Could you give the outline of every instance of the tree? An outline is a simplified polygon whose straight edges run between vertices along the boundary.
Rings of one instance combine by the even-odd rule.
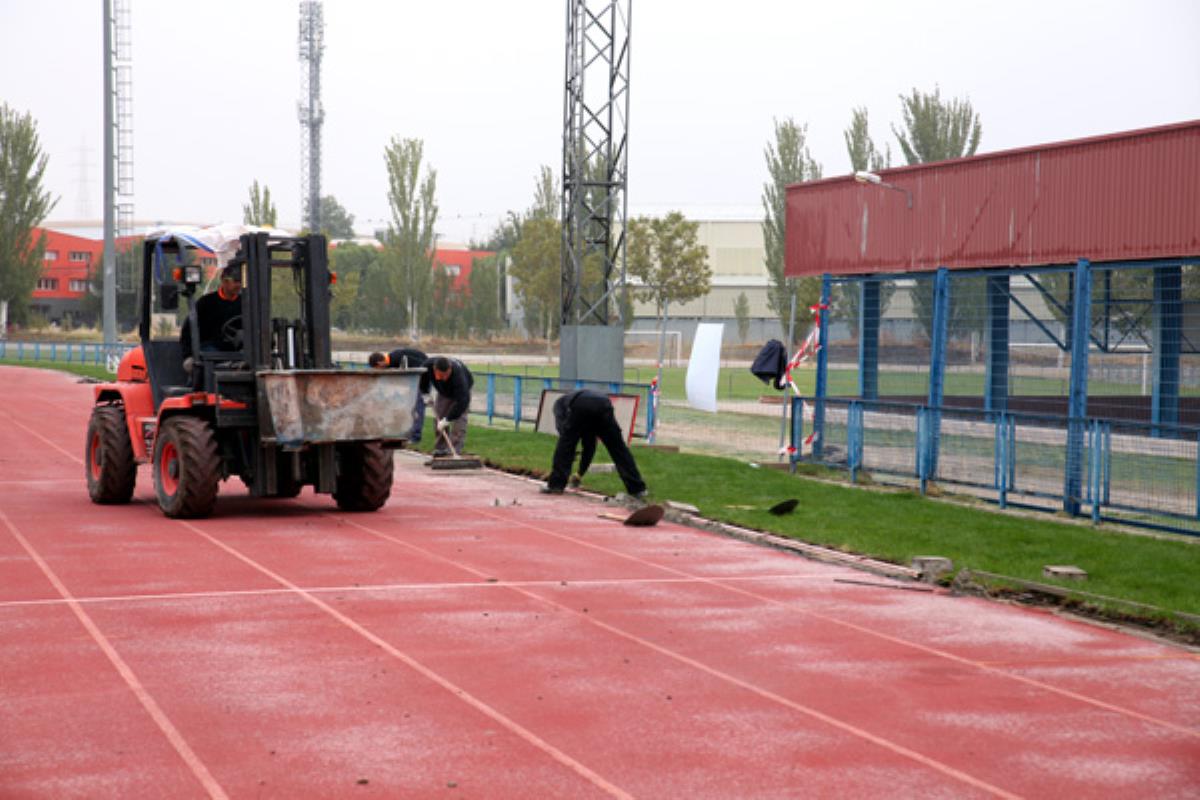
[[[351,239],[355,238],[354,223],[355,217],[351,214],[330,194],[321,199],[321,215],[322,231],[329,239]]]
[[[852,110],[851,124],[843,133],[851,165],[851,171],[875,171],[890,167],[891,158],[890,147],[886,147],[885,152],[881,153],[877,150],[869,134],[868,121],[868,110],[864,107],[859,107]]]
[[[784,271],[785,225],[786,215],[786,186],[793,183],[821,179],[822,168],[811,156],[806,145],[807,125],[799,126],[790,118],[774,124],[775,142],[768,144],[765,153],[770,180],[765,184],[762,198],[765,214],[763,225],[765,260],[769,280],[768,305],[778,316],[784,331],[788,331],[792,299],[795,298],[798,319],[808,307],[816,304],[820,297],[820,279],[815,277],[799,279],[785,278]],[[794,343],[802,326],[798,326],[792,337]]]
[[[639,300],[655,302],[657,316],[661,319],[668,303],[684,303],[707,294],[710,289],[712,276],[706,248],[697,242],[699,223],[688,221],[679,211],[674,211],[661,218],[638,217],[630,221],[627,238],[627,273],[641,281],[641,286],[633,290]]]
[[[556,334],[560,323],[561,275],[561,253],[562,237],[560,224],[556,218],[536,218],[528,221],[521,226],[521,235],[512,252],[511,275],[514,281],[514,289],[521,300],[526,330],[533,336],[541,336],[550,341]]]
[[[500,306],[500,267],[498,254],[474,260],[469,277],[469,291],[466,314],[467,323],[472,333],[481,337],[486,337],[503,327]]]
[[[250,202],[243,206],[243,222],[248,225],[272,228],[277,226],[277,213],[276,208],[272,201],[269,188],[264,185],[261,189],[256,179],[250,189]]]
[[[750,326],[750,307],[748,299],[744,292],[740,292],[734,303],[734,313],[736,320],[739,339],[740,343],[744,344],[748,335]]]
[[[387,255],[396,295],[406,307],[410,335],[415,341],[419,336],[420,326],[430,301],[435,244],[434,229],[438,212],[436,201],[436,172],[427,167],[424,179],[420,178],[423,144],[419,139],[400,139],[393,137],[385,152],[389,183],[388,197],[392,215],[388,238]]]
[[[41,150],[36,123],[29,114],[22,115],[6,104],[0,103],[0,339],[6,338],[10,304],[16,317],[23,318],[41,270],[45,246],[45,234],[34,237],[34,229],[41,224],[57,202],[42,186],[48,159]]]
[[[981,121],[967,99],[942,102],[939,89],[936,85],[933,94],[924,94],[914,88],[910,96],[900,96],[904,126],[902,131],[892,126],[908,164],[926,163],[974,155],[981,140]]]

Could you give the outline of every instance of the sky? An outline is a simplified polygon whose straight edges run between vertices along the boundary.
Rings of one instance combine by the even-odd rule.
[[[895,166],[903,160],[890,126],[901,123],[899,95],[939,87],[944,98],[968,98],[983,123],[980,153],[1200,119],[1200,3],[1195,0],[1008,0],[997,2],[742,0],[722,4],[680,0],[631,0],[628,205],[630,216],[679,210],[692,219],[761,219],[765,156],[776,119],[807,124],[809,149],[828,177],[850,172],[843,135],[854,107],[866,107],[876,146],[890,144]],[[545,0],[325,0],[324,105],[322,194],[336,197],[367,235],[390,220],[384,152],[392,138],[423,140],[426,165],[436,171],[440,241],[484,240],[508,211],[530,207],[540,166],[561,170],[566,2]],[[138,220],[211,224],[240,221],[253,181],[269,187],[283,227],[299,227],[301,131],[296,111],[300,93],[297,0],[131,0],[133,37],[135,216]],[[59,201],[49,220],[99,219],[102,207],[102,0],[0,0],[0,101],[34,118],[48,163],[45,185]]]

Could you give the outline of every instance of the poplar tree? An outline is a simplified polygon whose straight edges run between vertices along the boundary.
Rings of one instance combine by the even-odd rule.
[[[784,262],[786,209],[786,187],[790,184],[821,179],[822,167],[811,157],[806,142],[808,125],[799,125],[789,118],[781,122],[776,120],[774,126],[774,141],[768,144],[765,150],[769,179],[764,185],[762,199],[765,215],[762,227],[764,236],[765,260],[769,280],[768,307],[778,315],[785,337],[788,331],[792,298],[796,297],[796,316],[798,323],[789,346],[797,340],[809,307],[816,304],[820,297],[820,278],[815,276],[800,279],[784,277]]]
[[[243,224],[272,228],[277,226],[277,210],[271,199],[270,189],[264,185],[260,188],[259,182],[255,179],[249,191],[249,203],[243,206]]]
[[[392,218],[388,231],[386,250],[391,270],[391,283],[395,295],[404,305],[412,339],[417,339],[430,302],[435,241],[434,232],[438,211],[436,200],[436,172],[428,167],[422,179],[423,142],[418,139],[401,139],[393,137],[384,154],[389,183],[388,196]]]
[[[42,187],[48,158],[41,150],[36,123],[29,114],[20,114],[6,104],[0,102],[0,339],[6,339],[10,304],[15,315],[23,317],[41,271],[45,247],[45,235],[33,233],[58,202]]]

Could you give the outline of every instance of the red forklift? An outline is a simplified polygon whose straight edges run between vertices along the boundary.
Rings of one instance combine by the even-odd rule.
[[[293,498],[307,485],[317,493],[332,494],[340,510],[373,512],[386,504],[393,481],[392,449],[403,446],[412,423],[421,369],[340,369],[332,362],[329,305],[335,277],[329,271],[324,236],[293,236],[255,230],[233,238],[217,229],[152,233],[144,242],[139,346],[121,358],[115,382],[95,385],[95,402],[87,432],[85,467],[89,495],[96,504],[128,503],[134,491],[138,465],[151,461],[157,502],[167,517],[198,518],[212,513],[222,481],[237,476],[254,497]],[[221,327],[222,350],[202,349],[195,305],[219,260],[235,247],[242,270],[241,314]],[[186,310],[193,356],[186,370],[177,323]]]

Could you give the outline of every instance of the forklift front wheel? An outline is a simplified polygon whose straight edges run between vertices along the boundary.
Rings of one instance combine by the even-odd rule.
[[[206,421],[195,417],[179,416],[165,420],[156,439],[153,463],[155,489],[160,509],[170,518],[196,518],[208,516],[215,504],[220,478],[220,461],[213,431]]]

